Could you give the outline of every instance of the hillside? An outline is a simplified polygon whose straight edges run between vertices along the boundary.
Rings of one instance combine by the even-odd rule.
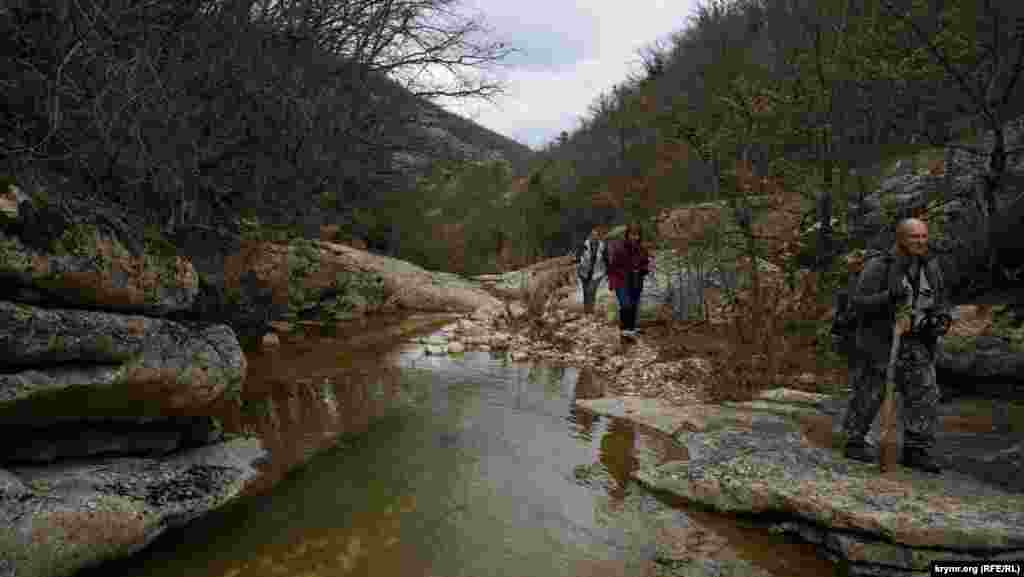
[[[535,153],[527,146],[482,126],[472,120],[446,110],[430,102],[424,102],[425,115],[428,119],[428,127],[431,132],[447,139],[449,147],[463,151],[466,157],[476,160],[502,158],[510,163],[514,174],[526,173],[527,165]]]

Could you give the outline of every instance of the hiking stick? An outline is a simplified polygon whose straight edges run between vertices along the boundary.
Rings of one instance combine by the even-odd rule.
[[[880,425],[879,458],[881,472],[885,472],[897,463],[896,448],[896,427],[895,376],[895,367],[898,355],[900,335],[897,325],[893,331],[893,341],[887,367],[883,401],[880,411]]]
[[[886,370],[886,377],[883,401],[880,411],[880,420],[879,459],[881,472],[885,472],[895,466],[899,460],[897,441],[898,430],[897,409],[895,396],[896,382],[896,366],[898,359],[902,330],[904,311],[899,310],[897,314],[893,329],[892,345]]]

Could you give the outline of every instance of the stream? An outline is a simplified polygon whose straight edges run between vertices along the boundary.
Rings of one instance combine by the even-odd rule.
[[[755,522],[696,509],[646,492],[628,478],[638,466],[687,457],[684,451],[657,432],[621,420],[602,418],[573,407],[573,399],[601,396],[602,386],[589,370],[507,361],[503,355],[481,352],[449,357],[428,356],[406,336],[366,340],[367,333],[387,331],[363,327],[339,336],[284,342],[277,351],[251,353],[243,404],[220,408],[226,431],[260,435],[269,451],[260,479],[241,500],[179,529],[168,531],[136,556],[79,573],[86,577],[299,577],[352,575],[462,577],[509,576],[771,575],[793,577],[833,575],[836,569],[811,546],[775,534]]]

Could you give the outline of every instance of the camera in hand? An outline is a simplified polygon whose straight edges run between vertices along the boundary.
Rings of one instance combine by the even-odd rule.
[[[926,340],[934,340],[948,332],[952,323],[952,318],[949,313],[937,307],[933,307],[925,310],[923,315],[913,328],[912,332],[919,335]]]

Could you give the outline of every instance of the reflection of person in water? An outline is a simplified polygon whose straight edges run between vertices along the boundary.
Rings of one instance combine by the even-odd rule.
[[[624,499],[631,473],[638,468],[639,462],[635,454],[635,448],[636,434],[634,425],[629,421],[622,419],[611,419],[607,431],[601,439],[600,454],[600,461],[617,485],[608,492],[613,499]]]
[[[603,394],[600,385],[594,377],[592,367],[579,368],[574,388],[574,400],[600,398]],[[596,415],[590,411],[574,406],[570,410],[572,421],[579,425],[579,436],[589,441],[592,437],[593,426],[597,419]]]

